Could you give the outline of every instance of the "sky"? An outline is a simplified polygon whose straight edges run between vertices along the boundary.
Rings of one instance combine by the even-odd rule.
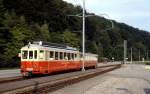
[[[86,10],[89,12],[95,13],[96,15],[105,14],[109,15],[109,19],[115,20],[122,23],[125,23],[139,29],[149,31],[150,33],[150,0],[85,0],[86,4]],[[63,0],[69,2],[69,3],[73,3],[75,5],[81,5],[82,7],[82,0]],[[106,18],[108,18],[107,16]]]

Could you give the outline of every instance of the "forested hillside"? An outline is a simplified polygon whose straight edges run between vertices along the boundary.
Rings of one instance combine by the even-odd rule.
[[[81,48],[82,38],[82,32],[81,34],[82,26],[82,19],[77,17],[70,17],[66,15],[73,14],[78,14],[82,12],[82,8],[79,6],[74,6],[65,2],[61,0],[0,0],[0,57],[0,67],[9,67],[18,66],[19,62],[17,55],[20,51],[20,48],[25,45],[30,41],[40,40],[47,41],[55,43],[62,43],[79,48]],[[134,60],[138,60],[138,53],[140,49],[141,54],[141,58],[146,56],[145,52],[150,50],[150,33],[127,25],[123,23],[119,23],[114,20],[114,28],[111,30],[104,30],[112,25],[111,24],[110,21],[102,17],[98,16],[94,16],[86,18],[86,52],[90,52],[94,53],[99,54],[99,59],[106,58],[110,59],[115,56],[115,60],[123,60],[123,40],[127,39],[128,43],[128,48],[133,48]],[[131,56],[128,54],[129,58]]]

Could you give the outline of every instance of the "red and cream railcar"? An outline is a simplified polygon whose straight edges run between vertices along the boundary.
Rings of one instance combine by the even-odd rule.
[[[30,43],[24,47],[21,48],[21,72],[23,76],[29,76],[33,74],[47,74],[58,71],[62,71],[66,70],[77,69],[77,70],[81,69],[82,65],[82,60],[80,52],[75,48],[70,47],[62,45],[45,43],[41,41],[39,42],[35,42],[32,44]],[[92,54],[86,53],[85,58],[85,67],[96,67],[97,65],[97,56],[96,54]]]

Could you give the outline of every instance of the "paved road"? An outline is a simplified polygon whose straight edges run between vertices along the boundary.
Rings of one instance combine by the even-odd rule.
[[[145,65],[124,65],[123,67],[114,71],[107,73],[103,75],[97,76],[93,78],[83,81],[79,83],[74,84],[61,89],[54,92],[48,93],[51,94],[150,94],[150,70],[147,68],[145,68]]]
[[[21,76],[20,71],[19,69],[13,69],[9,70],[0,70],[0,78],[4,78],[11,77]]]

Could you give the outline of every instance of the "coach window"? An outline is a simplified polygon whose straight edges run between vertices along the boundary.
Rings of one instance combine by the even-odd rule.
[[[63,60],[62,58],[63,61],[65,59],[64,54],[64,52],[62,52],[62,56]]]
[[[23,51],[22,52],[22,59],[27,59],[28,57],[28,52],[29,51],[25,50]]]
[[[68,60],[67,54],[68,53],[64,52],[64,59],[67,60]]]
[[[74,58],[77,58],[77,54],[74,54]]]
[[[52,51],[50,51],[49,57],[52,61],[54,58],[54,52]]]
[[[33,59],[33,51],[29,51],[29,59]]]
[[[58,60],[58,52],[55,52],[55,60]]]
[[[39,59],[44,59],[44,51],[42,50],[40,50],[39,57]]]
[[[60,60],[64,59],[63,58],[63,52],[60,52]]]
[[[37,59],[37,50],[35,50],[34,53],[34,59]]]
[[[71,53],[71,59],[74,60],[74,53]]]
[[[71,59],[70,54],[71,53],[67,53],[68,60],[70,60]]]

